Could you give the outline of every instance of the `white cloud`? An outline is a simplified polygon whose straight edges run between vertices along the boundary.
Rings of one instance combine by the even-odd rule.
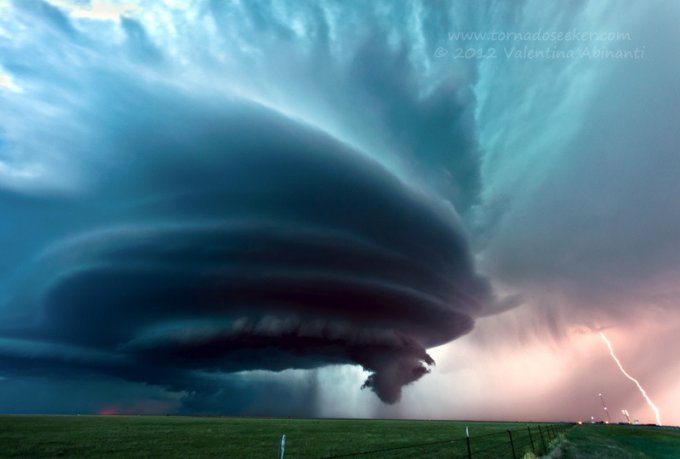
[[[0,88],[8,90],[19,93],[23,92],[22,88],[17,84],[16,84],[11,76],[7,74],[0,73]]]
[[[125,3],[103,0],[93,0],[86,4],[79,2],[67,0],[46,0],[53,5],[62,8],[69,13],[70,16],[81,19],[119,21],[121,17],[128,13],[134,12],[137,8],[136,4],[125,2]]]

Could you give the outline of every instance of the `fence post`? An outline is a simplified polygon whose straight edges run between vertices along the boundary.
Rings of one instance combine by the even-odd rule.
[[[540,435],[544,453],[547,453],[547,449],[544,437],[543,432],[540,425],[538,427]]]
[[[512,454],[513,459],[516,459],[516,456],[512,434],[511,430],[507,430],[508,436],[509,434],[510,443]]]
[[[468,459],[472,459],[472,455],[471,448],[469,432],[468,426],[466,426],[466,439],[467,455]]]
[[[284,433],[281,438],[280,447],[280,452],[279,459],[284,459],[285,451],[286,440],[286,436]]]
[[[536,454],[536,451],[532,435],[530,426],[527,425],[527,430],[528,428],[530,442],[532,450],[533,453]]]

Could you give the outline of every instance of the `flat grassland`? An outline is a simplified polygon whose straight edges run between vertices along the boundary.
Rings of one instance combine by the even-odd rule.
[[[465,426],[469,426],[472,449],[476,457],[512,457],[507,429],[515,431],[514,441],[520,458],[520,451],[529,447],[527,424],[521,423],[383,420],[231,418],[227,417],[121,416],[0,416],[0,457],[146,457],[185,458],[189,457],[278,458],[282,433],[286,435],[285,458],[361,457],[387,458],[426,457],[430,458],[466,456]],[[550,433],[541,429],[546,446],[550,448]],[[540,442],[538,424],[532,424],[536,443]]]
[[[76,457],[80,458],[109,457],[144,457],[181,458],[204,457],[253,458],[278,458],[282,433],[286,435],[285,458],[363,457],[370,458],[410,458],[417,457],[438,458],[467,457],[464,427],[469,426],[473,458],[511,458],[513,446],[518,459],[533,449],[540,453],[553,448],[559,438],[563,438],[561,458],[629,457],[680,458],[680,430],[636,426],[560,425],[490,422],[384,420],[230,418],[226,417],[123,416],[0,416],[0,457]]]
[[[680,458],[680,428],[621,425],[579,425],[567,430],[565,441],[561,445],[561,458],[566,459],[610,459],[644,458],[675,459]]]

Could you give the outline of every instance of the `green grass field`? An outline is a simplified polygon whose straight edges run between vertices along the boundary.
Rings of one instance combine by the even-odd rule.
[[[184,458],[188,457],[277,458],[281,435],[285,433],[287,438],[286,458],[317,458],[344,455],[348,457],[393,458],[419,457],[448,458],[466,454],[465,425],[469,425],[474,457],[512,457],[507,429],[519,429],[514,438],[515,446],[518,451],[529,448],[527,424],[435,421],[275,419],[120,416],[0,416],[0,457],[145,457]],[[352,455],[356,453],[390,448],[390,450],[370,454]],[[418,447],[408,446],[424,443],[437,443]],[[549,446],[548,431],[545,439]]]
[[[281,435],[285,432],[287,439],[286,458],[358,457],[375,458],[400,458],[415,457],[438,458],[466,457],[465,426],[469,426],[474,458],[511,458],[512,454],[507,430],[513,431],[513,441],[518,459],[531,449],[531,439],[535,448],[542,450],[542,440],[549,451],[556,445],[558,438],[566,438],[561,447],[563,458],[680,458],[680,430],[647,427],[586,425],[571,427],[565,425],[550,428],[545,424],[530,424],[533,433],[530,439],[526,423],[494,423],[437,421],[219,418],[197,417],[95,416],[0,416],[0,457],[151,457],[174,458],[208,457],[249,458],[277,458]],[[566,429],[564,435],[555,437],[559,428]],[[370,454],[354,454],[386,449]]]
[[[581,459],[598,458],[609,459],[644,458],[675,459],[680,458],[680,428],[665,428],[642,426],[612,425],[581,425],[574,427],[567,432],[565,440],[561,445],[562,459]]]

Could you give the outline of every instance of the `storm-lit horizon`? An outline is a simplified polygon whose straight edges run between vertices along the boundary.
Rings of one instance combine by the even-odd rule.
[[[599,0],[567,2],[477,0],[417,1],[0,0],[0,413],[99,414],[165,414],[609,422],[680,424],[680,362],[675,355],[680,319],[680,130],[679,3],[670,1]]]

